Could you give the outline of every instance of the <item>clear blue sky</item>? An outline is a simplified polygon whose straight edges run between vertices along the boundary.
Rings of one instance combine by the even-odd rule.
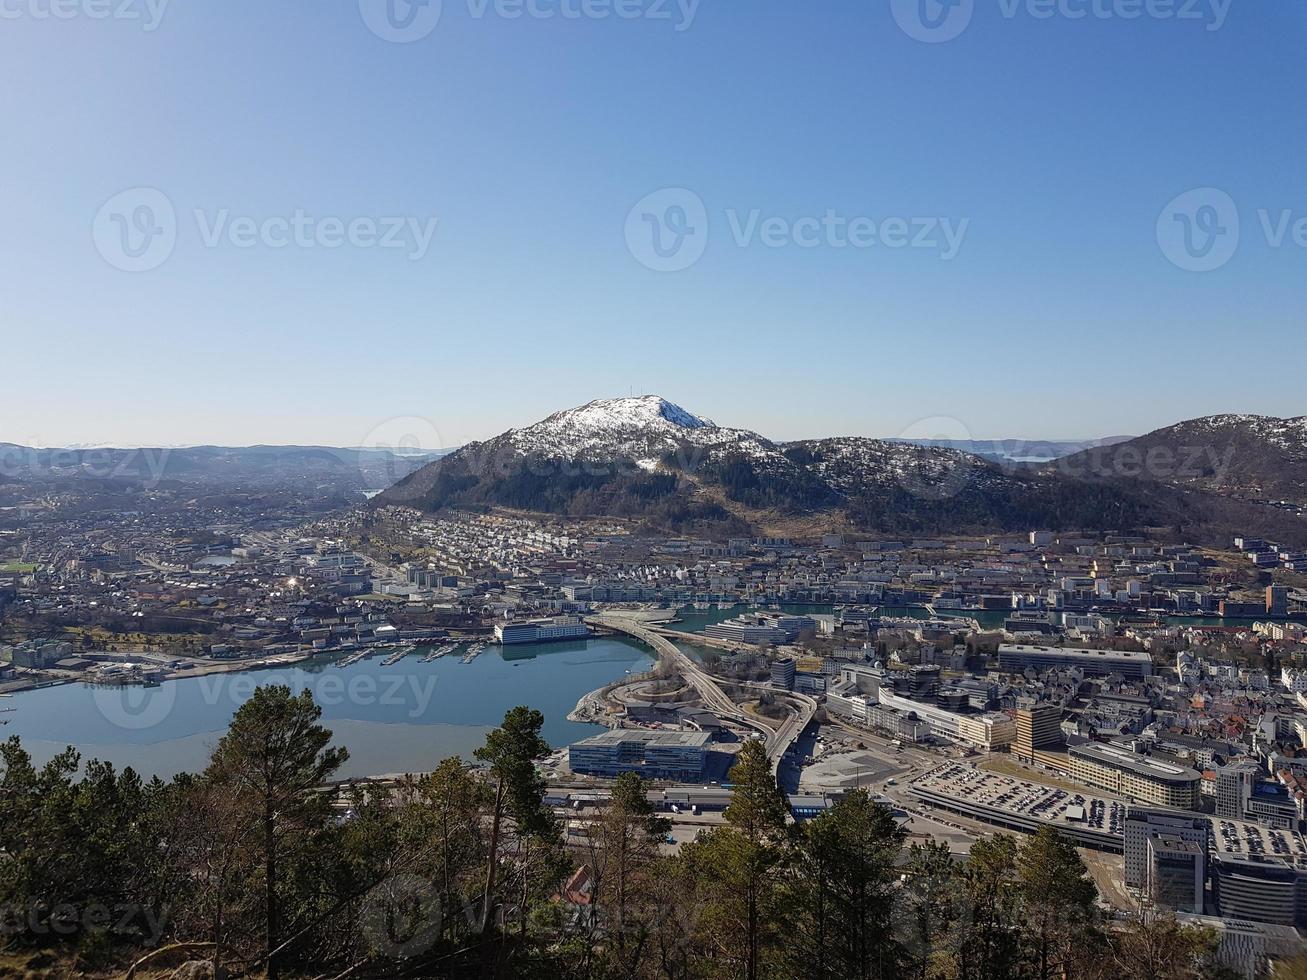
[[[1307,133],[1302,126],[1307,17],[1292,0],[1238,0],[1216,31],[1212,0],[1194,3],[1197,21],[1123,16],[1144,0],[1096,0],[1108,17],[1038,16],[1043,0],[976,0],[967,29],[945,43],[922,43],[898,27],[889,0],[701,0],[691,24],[670,0],[670,20],[510,17],[482,0],[444,0],[440,21],[423,39],[394,44],[370,30],[357,1],[173,0],[152,32],[139,20],[91,17],[99,0],[70,0],[71,19],[45,18],[51,0],[4,0],[0,31],[4,141],[0,159],[0,352],[8,396],[0,441],[58,444],[359,443],[392,418],[425,418],[450,446],[601,396],[656,391],[698,413],[784,439],[833,434],[898,435],[925,417],[951,417],[975,437],[1080,437],[1141,432],[1185,417],[1228,411],[1304,415],[1306,247],[1268,243],[1256,211],[1307,217]],[[932,248],[767,247],[759,234],[742,248],[730,224],[760,218],[966,219],[965,235],[951,260]],[[292,217],[297,209],[317,217],[438,220],[426,254],[381,247],[238,247],[229,234],[206,246],[206,227],[222,219]],[[1169,261],[1155,231],[1169,200],[1201,186],[1228,193],[1241,221],[1240,248],[1215,271],[1190,272]],[[627,218],[638,200],[664,187],[691,189],[707,209],[707,250],[683,271],[653,272],[627,243]],[[138,186],[160,190],[175,208],[175,245],[157,269],[125,273],[97,249],[107,201]],[[111,1],[149,19],[146,0]],[[639,14],[661,0],[621,0]],[[581,0],[538,0],[546,12]]]

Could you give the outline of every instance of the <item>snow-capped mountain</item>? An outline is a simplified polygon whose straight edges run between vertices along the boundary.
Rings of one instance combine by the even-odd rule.
[[[789,464],[774,444],[756,433],[747,430],[721,427],[660,397],[651,395],[597,400],[580,407],[559,412],[527,428],[511,430],[490,443],[536,458],[568,460],[632,460],[651,473],[658,470],[663,456],[696,450],[691,454],[701,459],[704,451],[736,451],[765,466],[786,468]]]
[[[857,437],[778,443],[750,430],[721,426],[655,395],[595,401],[458,450],[400,481],[377,499],[378,505],[403,504],[427,509],[499,507],[546,513],[638,518],[660,527],[712,535],[818,516],[832,524],[892,533],[1027,530],[1031,528],[1123,529],[1144,526],[1212,526],[1239,525],[1245,530],[1287,535],[1257,523],[1267,509],[1221,495],[1227,488],[1266,490],[1253,473],[1276,473],[1307,487],[1307,429],[1302,420],[1270,420],[1234,415],[1185,423],[1136,440],[1069,457],[1041,469],[1000,463],[955,449]],[[1172,466],[1197,466],[1198,482],[1160,477],[1152,480],[1124,479],[1111,468],[1123,458],[1144,455],[1155,445],[1174,449]]]

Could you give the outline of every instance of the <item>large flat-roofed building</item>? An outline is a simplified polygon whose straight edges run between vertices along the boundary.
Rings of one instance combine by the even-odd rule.
[[[894,694],[882,687],[879,696],[879,704],[905,715],[914,714],[929,726],[932,733],[944,738],[990,750],[1010,745],[1015,737],[1016,731],[1014,722],[1008,715],[998,712],[975,714],[964,714]]]
[[[1299,825],[1297,804],[1287,787],[1276,782],[1261,780],[1256,783],[1245,805],[1244,819],[1253,820],[1268,826],[1297,829]]]
[[[773,686],[788,690],[794,690],[797,670],[796,660],[789,658],[782,658],[772,662],[770,669],[771,682]]]
[[[1258,862],[1231,858],[1215,862],[1213,873],[1213,896],[1222,916],[1226,918],[1242,918],[1288,926],[1299,926],[1305,922],[1301,909],[1307,908],[1307,890],[1304,886],[1304,874],[1302,870],[1281,862]]]
[[[1159,809],[1130,807],[1121,800],[1080,794],[983,770],[957,761],[940,765],[910,783],[912,796],[931,806],[1005,828],[1031,833],[1050,825],[1077,845],[1125,855],[1126,884],[1136,888],[1160,887],[1178,904],[1197,895],[1196,863],[1201,853],[1221,916],[1289,926],[1307,927],[1307,842],[1298,832]],[[1162,878],[1155,875],[1160,857]]]
[[[1271,974],[1273,961],[1300,955],[1304,952],[1304,942],[1297,930],[1292,927],[1205,915],[1189,915],[1181,913],[1176,917],[1184,925],[1209,929],[1218,939],[1216,962],[1230,970],[1238,977],[1263,977]]]
[[[1181,879],[1186,880],[1197,850],[1204,850],[1212,897],[1224,918],[1302,927],[1307,924],[1307,841],[1297,831],[1264,827],[1253,823],[1151,808],[1131,807],[1125,823],[1125,883],[1146,893],[1148,888],[1161,888],[1172,903],[1181,901]],[[1158,841],[1182,841],[1190,847],[1176,849]],[[1161,859],[1161,880],[1157,879],[1157,860]]]
[[[588,637],[589,627],[579,617],[556,617],[556,618],[500,624],[496,625],[494,629],[496,640],[505,645],[539,642],[544,642]]]
[[[1297,831],[1264,827],[1254,823],[1217,818],[1212,821],[1211,881],[1213,894],[1222,916],[1300,927],[1307,926],[1307,842]]]
[[[1033,834],[1043,826],[1052,826],[1077,845],[1122,854],[1124,843],[1122,828],[1126,818],[1127,804],[1122,800],[1081,794],[984,770],[959,762],[950,762],[939,766],[913,781],[909,788],[911,794],[931,806],[1006,828]]]
[[[612,730],[575,743],[569,747],[569,768],[574,772],[613,778],[625,772],[636,772],[651,778],[691,781],[701,781],[705,770],[710,735],[700,732],[665,732],[630,730]]]
[[[1260,767],[1254,760],[1242,759],[1217,768],[1216,796],[1216,816],[1231,819],[1243,819],[1245,812],[1245,806],[1260,775]]]
[[[1261,766],[1250,758],[1233,762],[1217,770],[1217,790],[1216,815],[1228,819],[1251,820],[1275,827],[1296,829],[1299,821],[1296,802],[1286,787],[1276,782],[1263,779]]]
[[[998,655],[1000,670],[1011,673],[1020,673],[1031,667],[1041,671],[1056,668],[1079,668],[1087,675],[1106,675],[1117,672],[1126,678],[1138,679],[1152,675],[1152,661],[1149,653],[1092,649],[1080,649],[1014,644],[1001,644]]]
[[[768,612],[742,614],[734,619],[706,626],[703,630],[704,635],[716,638],[758,645],[766,643],[775,645],[792,642],[806,630],[817,630],[817,621],[811,617]]]
[[[1139,802],[1185,810],[1198,809],[1202,775],[1194,769],[1142,755],[1120,746],[1096,743],[1088,743],[1068,748],[1069,772],[1077,780]]]

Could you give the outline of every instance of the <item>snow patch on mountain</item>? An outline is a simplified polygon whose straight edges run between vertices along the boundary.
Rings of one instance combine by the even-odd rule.
[[[1192,433],[1209,433],[1214,436],[1241,437],[1259,440],[1278,449],[1293,459],[1307,458],[1307,416],[1285,419],[1258,415],[1236,414],[1223,414],[1191,420],[1169,428],[1174,431],[1188,435]],[[1164,429],[1157,432],[1162,433],[1170,430]]]
[[[979,457],[956,450],[858,437],[840,437],[785,444],[785,449],[811,455],[810,470],[829,486],[843,494],[853,494],[872,486],[902,481],[908,478],[933,482],[953,478],[963,469],[989,469]]]
[[[578,408],[558,412],[527,428],[511,430],[502,437],[513,450],[522,454],[551,459],[602,459],[625,458],[639,461],[642,468],[655,470],[659,457],[691,448],[735,452],[760,463],[789,466],[788,462],[768,439],[747,430],[721,427],[658,396],[633,397],[596,400]]]

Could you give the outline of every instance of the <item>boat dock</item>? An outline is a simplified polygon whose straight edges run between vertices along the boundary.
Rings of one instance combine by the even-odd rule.
[[[423,657],[421,662],[425,663],[435,661],[452,653],[462,644],[458,643],[451,643],[444,645],[429,652]]]
[[[461,661],[464,664],[470,664],[481,654],[487,645],[484,641],[473,644]]]
[[[411,654],[416,651],[417,647],[412,645],[401,647],[389,656],[383,661],[382,666],[392,666]]]

